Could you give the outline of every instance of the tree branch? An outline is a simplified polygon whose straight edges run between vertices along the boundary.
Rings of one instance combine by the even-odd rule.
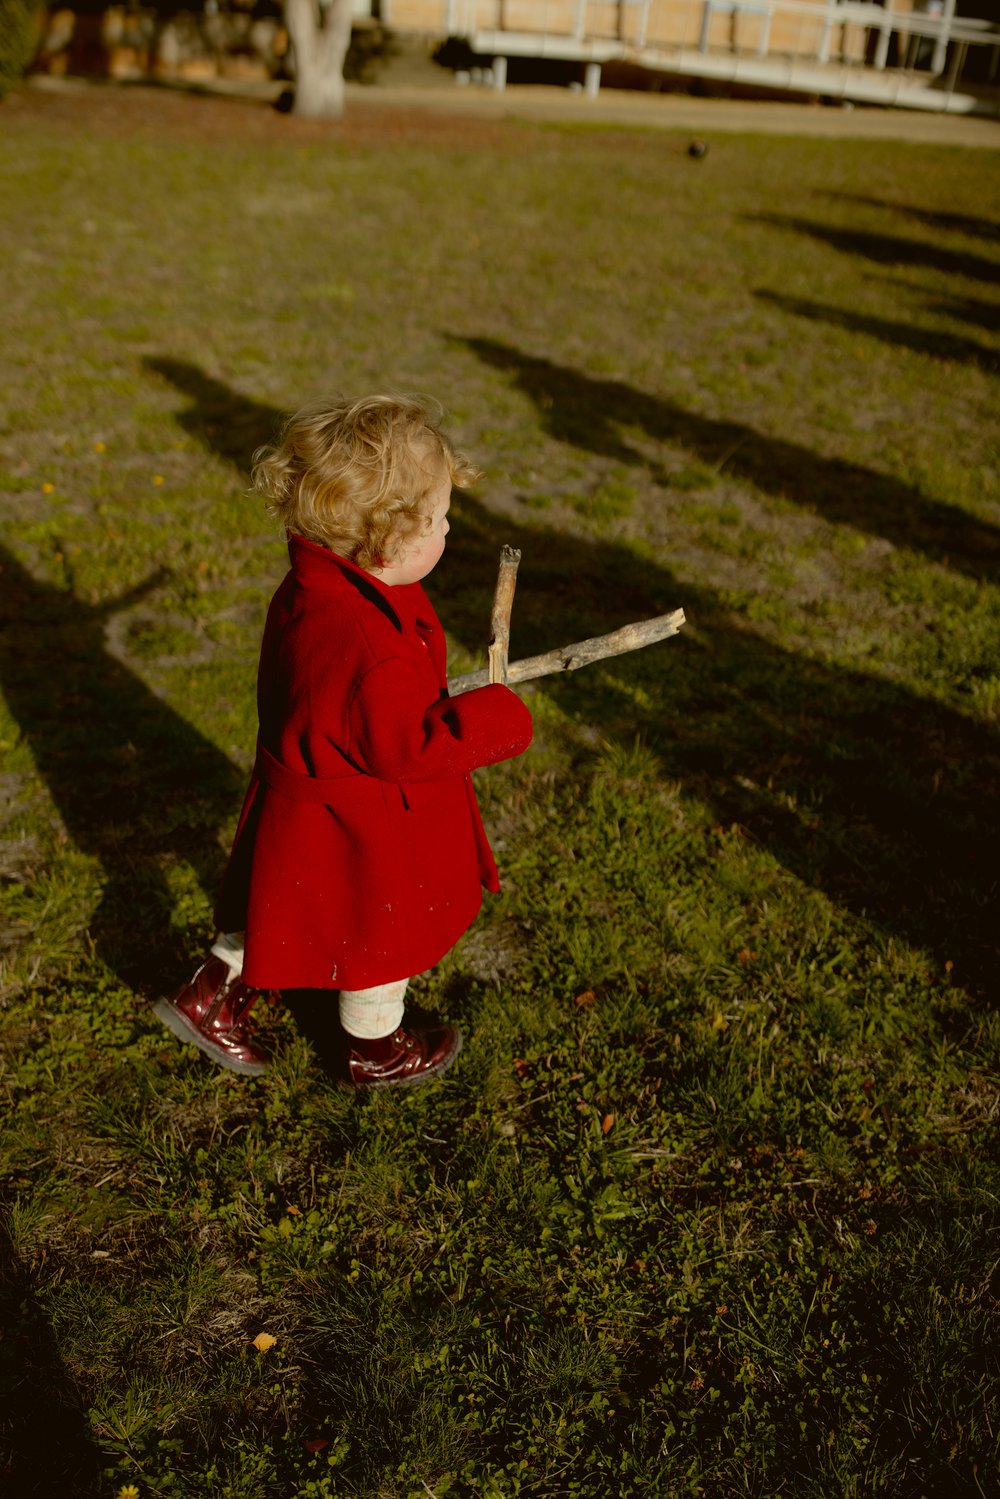
[[[491,624],[491,637],[488,653],[488,680],[492,683],[507,683],[510,619],[516,581],[517,568],[521,557],[521,551],[504,544],[501,550],[498,574],[492,609]]]
[[[511,685],[564,671],[568,671],[656,643],[677,634],[686,621],[684,610],[678,609],[668,614],[630,624],[603,636],[595,637],[508,664],[507,681]],[[449,692],[454,696],[489,683],[492,679],[488,668],[449,679]]]

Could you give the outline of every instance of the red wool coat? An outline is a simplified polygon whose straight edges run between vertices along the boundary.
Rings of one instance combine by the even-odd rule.
[[[246,930],[245,980],[259,988],[363,988],[417,974],[439,961],[476,917],[483,885],[495,892],[499,882],[472,788],[470,770],[520,754],[531,740],[531,716],[521,700],[505,686],[490,686],[447,698],[444,633],[420,583],[390,588],[336,554],[297,536],[288,543],[292,567],[271,602],[263,639],[258,679],[259,747],[215,917],[222,930]]]

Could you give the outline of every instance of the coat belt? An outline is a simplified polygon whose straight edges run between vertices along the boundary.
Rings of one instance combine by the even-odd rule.
[[[346,762],[341,773],[335,776],[314,777],[304,772],[294,771],[283,765],[258,741],[254,775],[270,788],[296,801],[319,804],[329,804],[335,794],[335,789],[348,779],[359,777],[362,773]]]

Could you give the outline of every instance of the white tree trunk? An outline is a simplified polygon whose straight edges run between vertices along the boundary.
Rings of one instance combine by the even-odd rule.
[[[285,19],[294,50],[295,70],[295,92],[292,113],[302,116],[339,117],[344,112],[345,94],[343,73],[344,61],[351,40],[352,0],[328,0],[325,5],[316,0],[284,0]]]

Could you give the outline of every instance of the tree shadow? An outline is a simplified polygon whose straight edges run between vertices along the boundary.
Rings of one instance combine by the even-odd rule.
[[[949,274],[990,283],[1000,282],[1000,263],[968,252],[946,249],[924,242],[879,233],[823,224],[790,215],[772,214],[748,215],[750,221],[795,232],[826,244],[842,252],[881,264],[893,266],[906,265],[931,268]]]
[[[974,340],[957,335],[917,328],[908,323],[890,321],[800,298],[791,297],[759,288],[754,294],[759,299],[792,314],[872,336],[892,345],[905,348],[940,359],[975,365],[988,372],[995,372],[1000,362],[1000,353]]]
[[[964,322],[991,332],[1000,332],[1000,305],[971,298],[951,298],[928,299],[925,304],[932,310],[948,316],[959,322]]]
[[[744,425],[707,418],[616,381],[595,379],[486,338],[456,339],[486,363],[508,373],[537,406],[547,431],[569,445],[633,466],[649,467],[655,480],[669,489],[671,476],[628,444],[620,430],[638,426],[655,441],[692,451],[707,464],[818,513],[831,522],[847,525],[923,554],[978,579],[994,575],[1000,565],[1000,531],[956,507],[932,499],[891,477],[846,461],[823,458],[800,445],[766,435]]]
[[[45,1311],[39,1306],[30,1274],[21,1264],[6,1231],[0,1227],[0,1469],[0,1491],[11,1499],[50,1499],[54,1495],[66,1495],[78,1499],[95,1499],[103,1491],[100,1454],[93,1444],[81,1400],[65,1368]]]
[[[245,777],[218,749],[110,652],[106,631],[109,622],[151,595],[166,575],[160,571],[116,599],[89,605],[72,590],[36,580],[12,553],[0,547],[0,685],[70,838],[79,850],[100,862],[103,890],[88,927],[101,958],[134,988],[160,989],[167,974],[183,960],[168,936],[173,901],[168,884],[168,866],[177,860],[192,867],[205,893],[214,892],[225,863],[217,832],[236,815]]]
[[[970,215],[926,209],[912,205],[902,204],[861,194],[831,191],[822,196],[838,201],[865,207],[875,208],[911,219],[929,228],[957,232],[989,242],[1000,242],[1000,223],[974,215]]]
[[[473,653],[481,648],[488,624],[499,547],[506,542],[523,548],[511,647],[515,657],[534,653],[683,605],[692,624],[675,643],[539,684],[578,719],[627,744],[639,733],[657,754],[666,776],[677,779],[724,824],[735,823],[797,876],[880,925],[954,963],[956,976],[971,985],[995,973],[997,868],[994,857],[1000,760],[996,737],[975,722],[893,683],[807,659],[755,636],[712,588],[685,584],[626,545],[580,536],[495,514],[470,495],[455,496],[448,555],[428,585],[436,608],[451,637]],[[923,506],[924,531],[943,547],[944,520],[906,487],[730,424],[708,421],[613,382],[599,381],[484,339],[456,340],[512,377],[533,398],[549,431],[574,446],[636,464],[647,462],[617,433],[616,424],[642,427],[649,435],[713,455],[746,439],[741,471],[773,488],[772,463],[783,491],[814,500],[854,480],[857,507],[874,492],[873,512],[888,527],[892,508]],[[187,393],[204,386],[213,411],[245,412],[272,431],[279,417],[187,367],[181,372]],[[964,545],[996,550],[995,533],[970,522]],[[197,407],[183,417],[188,430],[211,431]]]
[[[589,540],[533,524],[514,525],[465,496],[458,498],[446,567],[431,586],[442,620],[464,642],[481,637],[497,547],[507,541],[523,549],[515,627],[515,655],[530,653],[682,605],[692,624],[677,642],[607,665],[543,684],[575,715],[627,743],[638,731],[657,753],[665,771],[706,803],[721,823],[736,823],[795,874],[883,927],[956,963],[967,983],[986,979],[995,965],[997,868],[991,849],[997,826],[995,788],[1000,782],[1000,749],[996,736],[970,719],[888,681],[829,666],[775,646],[752,633],[712,588],[680,583],[667,569],[614,542]],[[466,346],[508,371],[533,399],[551,432],[585,450],[640,460],[613,431],[612,422],[640,424],[649,435],[677,440],[687,428],[687,414],[626,387],[590,378],[484,340],[469,339]],[[703,451],[708,431],[714,444],[730,426],[696,419],[687,445]],[[806,487],[811,491],[820,460],[805,454]],[[797,454],[788,444],[777,444],[785,470]],[[759,438],[762,465],[769,443]]]

